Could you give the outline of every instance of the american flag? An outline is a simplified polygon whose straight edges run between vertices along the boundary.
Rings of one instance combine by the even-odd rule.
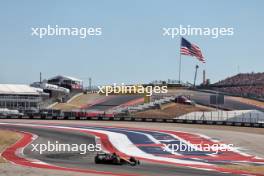
[[[194,56],[195,57],[200,61],[204,63],[205,63],[205,60],[203,56],[200,48],[196,45],[191,43],[184,38],[182,36],[181,44],[181,48],[180,50],[181,54],[190,56]]]

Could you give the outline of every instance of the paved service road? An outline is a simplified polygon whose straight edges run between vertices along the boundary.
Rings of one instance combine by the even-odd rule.
[[[229,96],[225,96],[225,104],[221,105],[218,106],[221,108],[231,109],[238,110],[250,110],[255,109],[264,112],[264,108],[263,108],[248,104],[238,101],[235,100],[230,98]],[[210,95],[216,95],[212,93],[210,93],[197,91],[183,90],[179,90],[178,93],[181,93],[185,95],[190,95],[191,97],[196,103],[206,105],[210,105]]]
[[[138,99],[142,97],[141,95],[112,95],[114,96],[109,96],[105,101],[98,103],[97,103],[93,105],[88,107],[87,109],[91,110],[95,110],[104,111],[120,105],[121,105],[130,101]]]

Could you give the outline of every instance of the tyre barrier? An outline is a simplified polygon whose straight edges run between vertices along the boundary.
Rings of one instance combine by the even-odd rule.
[[[149,118],[129,117],[104,117],[100,116],[86,117],[65,116],[64,116],[0,116],[0,119],[26,119],[47,120],[81,120],[102,121],[117,121],[138,122],[143,122],[164,123],[175,123],[190,124],[211,125],[221,125],[230,126],[249,127],[260,128],[264,128],[264,123],[255,123],[245,122],[225,121],[218,121],[202,120],[198,120],[178,119],[158,118]]]

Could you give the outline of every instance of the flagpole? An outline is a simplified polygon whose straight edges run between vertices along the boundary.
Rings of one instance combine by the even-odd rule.
[[[181,81],[181,54],[180,52],[179,65],[179,84]]]
[[[182,38],[180,41],[180,50],[179,63],[179,84],[181,81],[181,42]]]

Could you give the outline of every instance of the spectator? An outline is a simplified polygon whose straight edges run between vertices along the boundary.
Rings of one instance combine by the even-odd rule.
[[[239,74],[232,77],[227,78],[218,82],[214,84],[214,89],[219,91],[224,92],[235,95],[240,96],[252,98],[258,98],[263,99],[264,97],[264,73],[248,73],[244,74]]]

